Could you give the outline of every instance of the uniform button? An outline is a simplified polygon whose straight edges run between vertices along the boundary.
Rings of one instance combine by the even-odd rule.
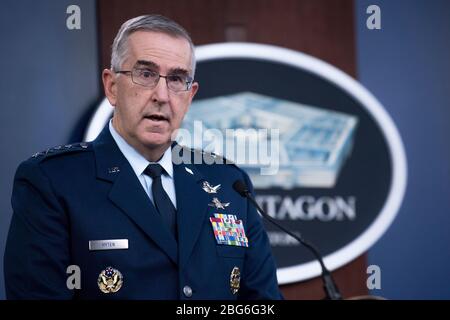
[[[191,287],[186,285],[185,287],[184,285],[183,291],[184,295],[189,298],[192,296],[192,291]]]

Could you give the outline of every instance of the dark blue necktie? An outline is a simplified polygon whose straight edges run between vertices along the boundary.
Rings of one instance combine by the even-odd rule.
[[[163,188],[162,183],[161,176],[165,171],[161,165],[157,164],[149,164],[144,172],[146,174],[152,178],[152,189],[153,201],[156,209],[168,226],[173,235],[177,240],[176,223],[176,210],[174,206],[169,197]]]

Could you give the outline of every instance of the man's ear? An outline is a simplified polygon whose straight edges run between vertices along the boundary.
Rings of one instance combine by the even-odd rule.
[[[104,87],[104,91],[107,98],[111,105],[114,106],[116,105],[117,97],[117,88],[116,77],[112,70],[106,69],[104,69],[102,73],[102,79]]]
[[[193,82],[191,87],[190,94],[190,101],[189,105],[191,103],[193,99],[199,88],[199,83],[197,82]]]

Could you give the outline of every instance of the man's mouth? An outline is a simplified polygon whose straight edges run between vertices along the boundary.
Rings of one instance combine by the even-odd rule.
[[[164,115],[160,114],[151,114],[153,115],[148,115],[143,118],[149,119],[153,121],[160,122],[165,121],[169,122],[169,118]]]

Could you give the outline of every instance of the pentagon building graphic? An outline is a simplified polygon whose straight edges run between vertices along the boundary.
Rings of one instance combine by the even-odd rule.
[[[358,120],[355,116],[248,92],[234,94],[194,101],[184,120],[183,128],[188,130],[192,137],[191,141],[180,141],[188,147],[200,148],[219,154],[236,163],[244,169],[250,176],[256,188],[263,189],[274,187],[288,188],[299,187],[315,187],[330,188],[334,186],[345,161],[351,152],[353,141]],[[235,150],[232,157],[228,157],[230,151],[225,146],[237,145],[236,140],[237,136],[245,135],[249,128],[254,134],[249,134],[245,137],[250,141],[255,140],[255,130],[257,134],[257,139],[266,139],[267,147],[266,153],[270,153],[270,144],[276,142],[271,135],[270,129],[279,129],[279,152],[269,155],[272,160],[276,158],[279,166],[277,174],[267,175],[261,174],[262,163],[241,162],[236,155],[243,150]],[[221,146],[217,143],[211,147],[205,132],[212,129],[221,131],[224,138]],[[194,133],[201,127],[203,134]],[[230,135],[225,132],[236,132]]]

